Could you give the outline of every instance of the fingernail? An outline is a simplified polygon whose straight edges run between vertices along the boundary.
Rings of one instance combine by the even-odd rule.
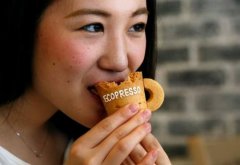
[[[138,104],[131,104],[129,107],[130,112],[132,113],[136,113],[139,109],[139,108]]]
[[[151,129],[151,124],[149,123],[145,123],[145,127],[146,131],[150,133],[152,128]]]
[[[159,155],[159,151],[158,150],[154,150],[153,152],[152,150],[152,155],[153,159],[157,159],[158,155]]]
[[[151,113],[151,111],[147,109],[143,111],[141,115],[142,115],[143,118],[148,119],[150,117]]]

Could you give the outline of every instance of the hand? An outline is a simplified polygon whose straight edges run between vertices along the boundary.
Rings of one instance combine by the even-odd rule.
[[[129,105],[122,108],[118,111],[112,115],[106,118],[99,123],[95,126],[89,131],[74,142],[71,148],[67,159],[65,165],[90,165],[95,164],[93,165],[122,164],[126,160],[137,145],[141,143],[146,146],[146,153],[141,161],[140,159],[138,164],[151,165],[158,160],[159,153],[158,148],[156,150],[156,147],[152,148],[151,145],[148,145],[151,140],[151,136],[147,136],[151,131],[151,126],[148,122],[151,116],[151,112],[148,110],[144,111],[140,111],[136,105]]]
[[[148,134],[141,142],[140,144],[137,144],[133,151],[131,153],[129,157],[124,161],[123,165],[132,165],[139,164],[144,157],[146,156],[147,152],[148,152],[155,149],[155,150],[159,152],[154,153],[152,153],[157,155],[157,159],[154,165],[171,165],[171,163],[167,155],[160,144],[159,143],[157,139],[155,138],[153,134]]]

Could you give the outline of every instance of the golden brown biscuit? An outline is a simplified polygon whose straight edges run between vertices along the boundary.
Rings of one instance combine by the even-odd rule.
[[[164,93],[163,89],[160,84],[156,81],[152,79],[146,78],[143,79],[144,85],[145,90],[149,93],[149,98],[147,100],[147,108],[151,109],[153,111],[157,110],[158,109],[159,109],[162,104],[164,100]]]
[[[108,114],[111,114],[121,107],[122,107],[130,103],[137,103],[141,109],[145,109],[148,108],[152,110],[153,111],[158,109],[161,105],[163,103],[164,95],[162,88],[155,80],[149,79],[143,79],[142,74],[141,72],[134,72],[130,73],[127,79],[119,84],[115,82],[100,82],[95,85],[97,91],[101,99]],[[145,89],[149,94],[149,98],[146,102]]]

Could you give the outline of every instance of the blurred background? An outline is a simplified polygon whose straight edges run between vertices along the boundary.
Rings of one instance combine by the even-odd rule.
[[[157,4],[158,24],[158,65],[156,74],[156,78],[163,87],[166,95],[164,104],[160,109],[153,114],[153,132],[158,138],[174,164],[180,164],[189,165],[194,164],[194,157],[191,152],[192,143],[188,143],[192,137],[203,137],[220,139],[218,146],[222,146],[226,149],[225,153],[233,151],[227,150],[225,145],[221,144],[221,139],[236,137],[240,134],[240,0],[158,0]],[[239,156],[236,160],[221,162],[222,165],[240,164],[240,150],[235,157]],[[240,140],[226,146],[232,145],[230,149],[236,146],[240,149]],[[218,148],[214,151],[217,155],[221,155]],[[206,143],[212,140],[205,140]]]

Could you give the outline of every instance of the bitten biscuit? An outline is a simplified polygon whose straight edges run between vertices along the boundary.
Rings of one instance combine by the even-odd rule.
[[[141,72],[132,72],[134,73],[130,73],[127,79],[119,84],[115,82],[100,82],[95,85],[97,91],[101,99],[108,114],[111,114],[121,107],[122,107],[130,103],[134,103],[139,104],[140,109],[144,109],[148,108],[152,110],[153,111],[158,109],[161,105],[163,101],[164,95],[163,91],[161,87],[155,80],[149,79],[143,79],[142,74]],[[149,98],[146,102],[145,90],[149,93]]]

